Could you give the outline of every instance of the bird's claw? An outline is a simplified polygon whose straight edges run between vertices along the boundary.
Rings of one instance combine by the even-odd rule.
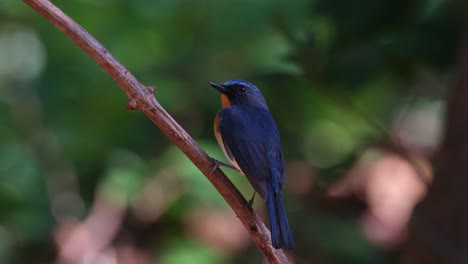
[[[248,202],[248,204],[250,207],[251,208],[252,208],[254,201],[256,193],[256,191],[254,191],[254,193],[251,198]]]
[[[225,167],[227,167],[235,170],[239,172],[239,170],[235,167],[231,165],[217,160],[213,158],[212,159],[215,164],[209,174],[210,175],[212,175],[216,170],[217,169],[222,166]]]

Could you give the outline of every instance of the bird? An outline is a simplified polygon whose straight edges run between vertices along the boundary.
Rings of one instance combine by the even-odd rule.
[[[294,241],[283,203],[283,188],[285,184],[285,164],[280,142],[279,131],[260,90],[250,82],[242,80],[231,80],[221,84],[213,82],[208,83],[220,92],[222,107],[215,117],[214,124],[215,137],[230,165],[246,176],[255,191],[250,203],[251,206],[257,192],[266,203],[271,232],[272,246],[277,249],[282,248],[293,249]],[[229,165],[215,160],[215,169],[220,166]]]

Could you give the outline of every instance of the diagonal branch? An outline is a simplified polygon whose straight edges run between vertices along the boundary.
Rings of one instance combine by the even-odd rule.
[[[79,46],[107,72],[117,83],[128,96],[130,100],[128,107],[139,109],[151,119],[162,131],[200,170],[214,186],[223,197],[242,222],[259,249],[270,263],[289,263],[284,251],[273,249],[270,238],[270,232],[262,221],[251,209],[245,199],[223,172],[218,169],[210,176],[210,171],[216,165],[213,161],[196,143],[190,136],[165,110],[155,99],[152,88],[143,85],[100,44],[96,39],[48,0],[22,0],[43,16],[75,42]]]

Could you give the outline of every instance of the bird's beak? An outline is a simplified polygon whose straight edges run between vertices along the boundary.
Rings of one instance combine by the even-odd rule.
[[[217,83],[211,82],[209,84],[223,94],[231,95],[231,91],[223,86],[223,85]]]

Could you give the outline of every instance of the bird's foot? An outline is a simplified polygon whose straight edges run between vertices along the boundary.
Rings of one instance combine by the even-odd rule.
[[[251,198],[248,202],[248,203],[250,207],[251,208],[252,208],[256,194],[256,192],[255,190]]]
[[[212,159],[215,164],[209,174],[210,175],[212,175],[216,170],[217,169],[222,166],[225,167],[227,167],[235,170],[239,172],[239,170],[235,167],[231,165],[217,160],[213,158]]]

